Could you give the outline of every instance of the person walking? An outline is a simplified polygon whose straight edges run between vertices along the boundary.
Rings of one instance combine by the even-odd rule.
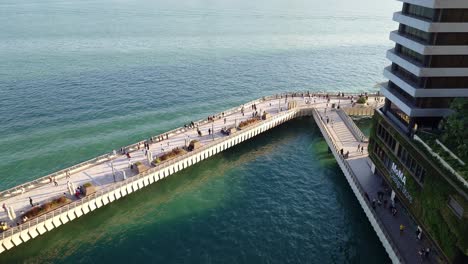
[[[357,150],[359,152],[361,145],[359,144],[358,143]]]
[[[402,224],[401,223],[399,228],[400,230],[400,235],[402,235],[405,229],[405,226]]]
[[[54,176],[53,181],[55,186],[58,186],[58,182],[57,182],[55,177]]]
[[[224,124],[226,124],[226,118],[224,118]]]
[[[33,201],[31,197],[29,197],[29,201],[31,206],[34,207]]]
[[[361,146],[361,154],[363,154],[364,150],[364,146]]]

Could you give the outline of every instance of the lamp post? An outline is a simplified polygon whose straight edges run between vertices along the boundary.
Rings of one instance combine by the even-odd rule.
[[[113,177],[114,182],[116,182],[115,173],[113,161],[111,161],[111,166]]]

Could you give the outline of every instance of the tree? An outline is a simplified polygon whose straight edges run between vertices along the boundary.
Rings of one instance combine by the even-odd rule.
[[[450,116],[447,120],[446,126],[446,130],[442,138],[445,144],[452,148],[460,157],[461,159],[466,160],[468,159],[468,98],[457,98],[452,102],[451,107],[455,112],[454,114]]]

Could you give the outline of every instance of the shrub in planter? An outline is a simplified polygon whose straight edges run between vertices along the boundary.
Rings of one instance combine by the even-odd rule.
[[[23,219],[30,219],[36,217],[53,210],[70,202],[71,202],[71,200],[64,196],[60,196],[60,197],[54,199],[41,205],[42,206],[36,206],[31,209],[25,213],[20,217]]]
[[[365,104],[366,102],[366,98],[362,96],[358,98],[357,103],[360,104]]]
[[[182,155],[186,153],[186,150],[177,147],[170,151],[166,153],[165,153],[157,158],[156,158],[154,162],[158,163],[164,161],[171,159],[177,156]]]
[[[257,118],[251,118],[249,119],[248,119],[239,123],[238,127],[241,129],[244,127],[245,127],[257,122],[258,121],[260,120]]]
[[[92,194],[96,192],[95,186],[93,186],[90,182],[83,184],[84,195],[87,196]]]
[[[201,143],[197,140],[193,140],[189,143],[188,150],[191,151],[192,151],[201,147]]]
[[[139,161],[134,163],[132,169],[135,173],[139,174],[149,169],[148,168],[148,167],[141,162]]]

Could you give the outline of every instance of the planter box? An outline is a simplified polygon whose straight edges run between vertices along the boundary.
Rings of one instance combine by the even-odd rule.
[[[190,143],[188,147],[188,150],[191,151],[198,149],[201,147],[201,142],[197,141],[194,141],[190,142]]]
[[[135,164],[134,163],[133,168],[132,170],[137,174],[143,173],[144,172],[148,170],[149,169],[146,165],[139,163],[141,164]]]
[[[92,185],[90,186],[83,186],[84,191],[84,195],[87,196],[92,194],[96,192],[96,187]]]

